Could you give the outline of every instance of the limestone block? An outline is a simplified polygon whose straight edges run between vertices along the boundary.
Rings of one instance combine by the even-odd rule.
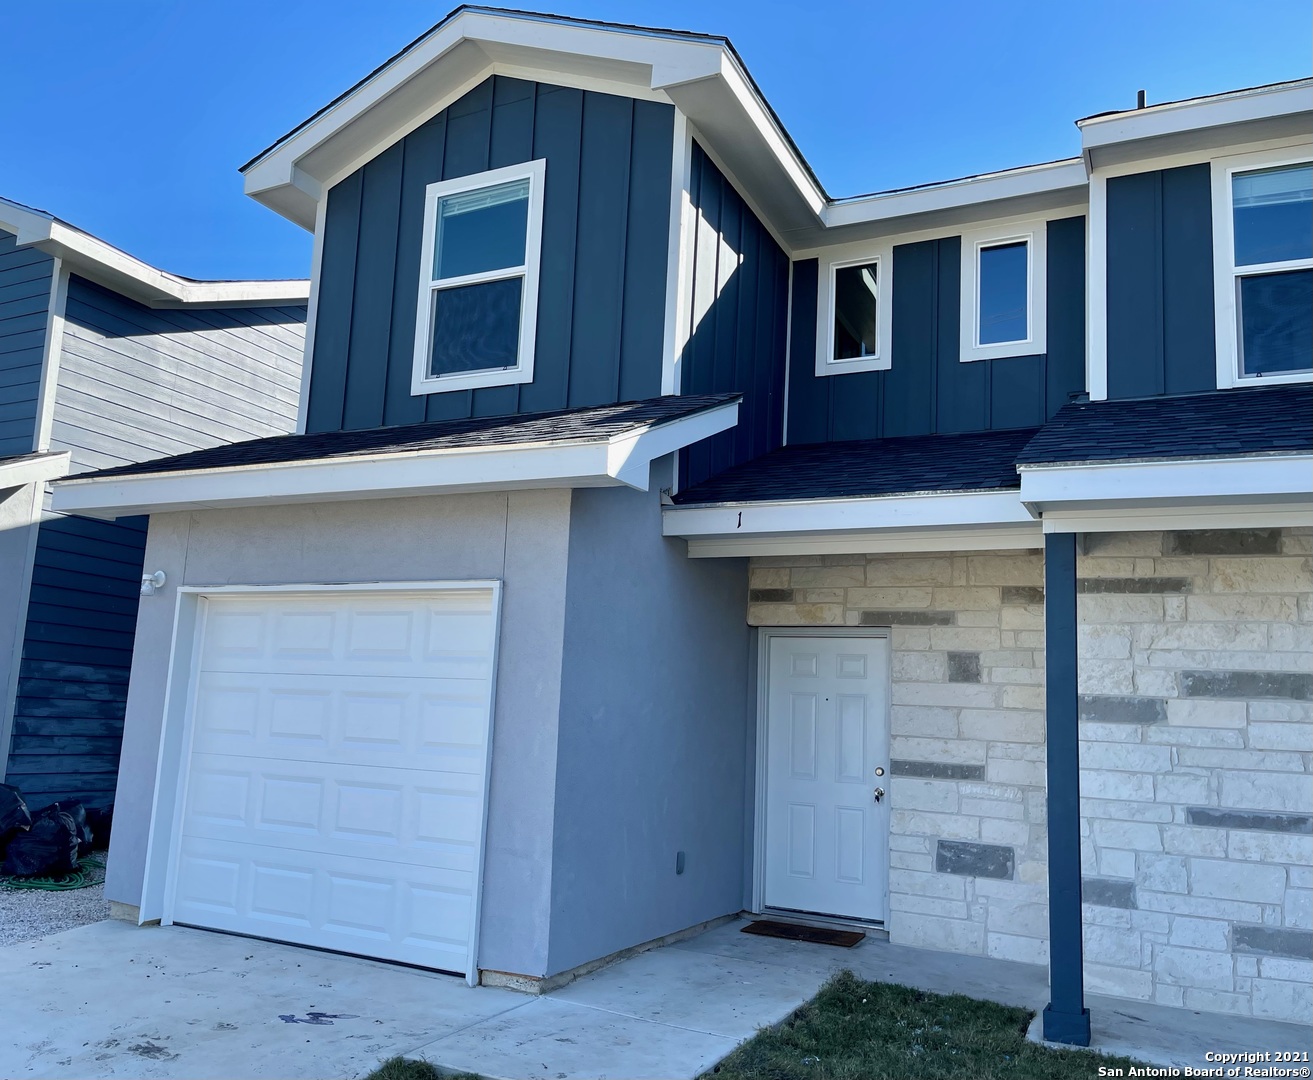
[[[1284,867],[1243,862],[1234,862],[1193,857],[1189,861],[1190,892],[1192,896],[1275,904],[1281,904],[1284,899],[1286,876]]]

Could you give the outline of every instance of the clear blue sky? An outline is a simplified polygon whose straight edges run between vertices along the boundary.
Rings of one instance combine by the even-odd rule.
[[[1141,86],[1156,102],[1309,75],[1313,9],[1307,0],[1103,0],[1097,4],[1020,0],[553,0],[542,8],[562,14],[727,34],[831,194],[843,196],[1070,156],[1078,151],[1076,117],[1132,105]],[[0,66],[0,195],[41,207],[167,270],[196,277],[275,277],[307,275],[310,241],[301,230],[242,195],[237,167],[443,17],[454,3],[416,0],[44,0],[37,4],[6,5],[4,58]]]

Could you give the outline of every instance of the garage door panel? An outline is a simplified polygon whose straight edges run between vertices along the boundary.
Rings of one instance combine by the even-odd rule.
[[[431,770],[364,769],[332,765],[340,775],[325,775],[326,764],[317,762],[256,762],[236,756],[195,755],[182,835],[256,844],[277,844],[302,852],[351,852],[363,857],[473,869],[482,827],[483,805],[480,777],[469,773],[443,773]]]
[[[341,856],[316,855],[302,860],[282,848],[191,839],[184,840],[179,862],[179,884],[174,903],[174,921],[464,972],[467,943],[473,927],[473,876],[420,865],[401,869],[380,860],[372,863]]]
[[[458,971],[467,970],[484,816],[490,703],[496,623],[491,589],[463,589],[420,594],[339,593],[212,597],[207,602],[192,698],[192,737],[170,911],[171,920]]]
[[[487,728],[487,683],[440,679],[384,679],[374,675],[363,677],[201,672],[198,682],[194,746],[197,752],[322,761],[350,759],[368,765],[411,767],[418,761],[433,762],[436,768],[483,773]]]

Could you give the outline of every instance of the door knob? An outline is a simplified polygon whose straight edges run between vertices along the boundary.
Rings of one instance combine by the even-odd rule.
[[[876,787],[873,792],[873,801],[878,804],[886,793],[882,787]]]

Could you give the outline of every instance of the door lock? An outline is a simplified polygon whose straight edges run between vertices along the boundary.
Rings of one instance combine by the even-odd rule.
[[[883,767],[877,766],[874,771],[874,775],[877,777],[881,777],[885,774],[885,770]]]
[[[878,804],[886,793],[882,787],[876,787],[873,792],[873,801]]]

